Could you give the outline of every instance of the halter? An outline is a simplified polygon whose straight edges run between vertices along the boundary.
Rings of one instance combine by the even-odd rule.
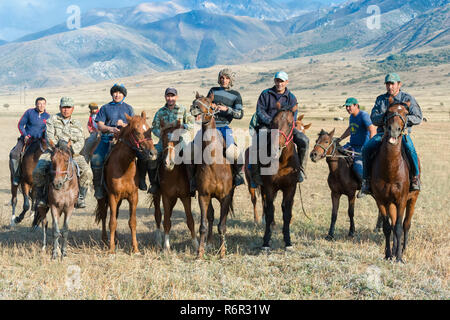
[[[194,100],[194,102],[191,108],[194,107],[196,102],[199,103],[208,110],[206,113],[201,111],[198,112],[200,113],[195,112],[195,115],[191,110],[191,113],[194,117],[199,115],[202,114],[210,116],[211,118],[209,121],[205,122],[202,121],[202,125],[203,124],[207,125],[216,114],[220,112],[221,111],[217,111],[210,105],[208,105],[199,100],[201,98]],[[212,109],[212,113],[211,111]]]
[[[132,132],[130,135],[132,139],[132,145],[134,145],[138,150],[142,150],[141,148],[141,144],[144,142],[148,141],[152,141],[151,135],[150,138],[145,138],[141,140],[137,140],[134,134]]]
[[[51,173],[53,174],[53,179],[56,174],[65,174],[62,184],[64,185],[67,182],[72,180],[74,176],[74,167],[75,167],[73,159],[71,155],[69,155],[67,170],[61,171],[51,169]],[[69,174],[69,173],[71,173],[70,177]]]
[[[384,122],[386,127],[388,121],[392,118],[397,117],[397,116],[402,120],[403,124],[401,132],[402,132],[402,135],[405,135],[406,133],[406,129],[407,123],[403,116],[397,112],[392,112],[394,113],[391,113],[386,117]]]
[[[336,146],[336,140],[333,140],[326,148],[321,145],[322,144],[316,143],[314,147],[319,147],[324,150],[323,156],[320,158],[330,157],[334,157],[337,149]],[[329,149],[334,146],[334,148],[332,154],[330,155],[327,154]]]

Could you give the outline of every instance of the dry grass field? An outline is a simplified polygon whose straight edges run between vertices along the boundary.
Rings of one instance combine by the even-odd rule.
[[[281,196],[277,197],[275,218],[277,223],[272,239],[273,251],[263,255],[258,248],[262,245],[263,226],[254,224],[251,203],[246,186],[239,186],[234,197],[235,215],[228,218],[227,241],[228,255],[221,261],[216,253],[219,239],[202,261],[198,261],[191,245],[182,205],[178,203],[172,219],[171,252],[165,253],[156,244],[153,208],[148,209],[146,193],[140,191],[138,211],[138,240],[142,256],[131,256],[131,239],[128,224],[128,204],[123,204],[118,221],[119,244],[116,255],[109,255],[101,243],[101,227],[94,222],[95,201],[91,191],[88,197],[88,208],[75,212],[70,225],[68,256],[62,261],[51,261],[51,244],[43,253],[41,232],[30,233],[31,215],[13,229],[7,229],[11,217],[8,154],[18,137],[17,121],[38,95],[48,98],[50,112],[56,112],[59,98],[64,95],[73,96],[77,104],[74,116],[87,123],[88,115],[87,104],[93,100],[101,104],[109,101],[109,89],[114,81],[74,87],[26,91],[26,105],[21,104],[17,93],[0,95],[1,103],[11,106],[0,111],[0,134],[2,138],[0,157],[0,299],[337,299],[449,299],[450,233],[449,203],[450,185],[450,95],[450,64],[399,73],[405,83],[404,90],[415,96],[428,121],[413,129],[413,139],[422,163],[422,190],[417,203],[404,265],[384,260],[384,235],[373,231],[377,216],[376,204],[372,198],[357,200],[355,213],[356,237],[348,240],[347,201],[342,197],[336,228],[336,242],[325,241],[331,214],[331,201],[327,182],[328,168],[324,160],[315,164],[309,161],[307,169],[308,178],[301,186],[305,208],[311,220],[306,219],[302,212],[298,192],[295,199],[291,232],[294,248],[293,252],[285,252],[281,229]],[[312,122],[312,128],[307,133],[312,147],[319,131],[323,128],[328,131],[335,128],[340,135],[346,128],[348,117],[344,109],[339,108],[348,96],[356,96],[369,113],[376,96],[384,92],[383,76],[379,71],[368,68],[361,57],[350,58],[343,55],[320,56],[317,63],[309,63],[309,58],[234,66],[237,76],[235,88],[241,92],[246,110],[244,119],[233,122],[233,127],[246,129],[260,92],[271,85],[274,72],[279,69],[287,70],[291,79],[290,87],[298,98],[307,123]],[[116,80],[126,85],[129,93],[127,100],[138,111],[145,109],[153,116],[158,107],[163,105],[163,92],[168,85],[179,88],[181,104],[190,105],[196,90],[203,94],[216,83],[219,66],[210,69],[194,70]],[[192,202],[197,232],[199,225],[199,207],[196,199]],[[345,84],[349,79],[361,79],[352,84]],[[333,117],[344,117],[345,121],[334,121]],[[19,197],[19,209],[23,200]]]

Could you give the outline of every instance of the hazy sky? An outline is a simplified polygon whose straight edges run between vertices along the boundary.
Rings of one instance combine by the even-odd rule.
[[[81,12],[96,8],[111,8],[130,7],[145,2],[160,2],[166,0],[0,0],[0,39],[11,41],[28,34],[40,31],[51,27],[63,22],[71,15],[67,13],[67,8],[72,5],[80,6]],[[332,2],[337,3],[343,2],[345,0],[314,0],[323,3],[328,3]],[[272,0],[279,1],[288,2],[293,0]],[[300,2],[305,0],[296,0]]]

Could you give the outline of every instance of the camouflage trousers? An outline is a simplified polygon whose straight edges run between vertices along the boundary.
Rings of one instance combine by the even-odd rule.
[[[43,187],[48,182],[48,178],[50,174],[51,162],[51,153],[47,152],[42,154],[33,172],[33,184],[38,187]],[[92,171],[90,167],[87,163],[85,159],[82,155],[76,155],[73,159],[76,164],[78,165],[80,173],[79,180],[79,185],[82,187],[88,187],[91,182],[93,178]]]

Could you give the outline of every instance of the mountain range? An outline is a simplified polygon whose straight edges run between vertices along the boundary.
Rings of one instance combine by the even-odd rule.
[[[57,86],[119,78],[140,74],[180,69],[209,67],[218,64],[233,64],[274,59],[284,59],[365,48],[368,54],[377,55],[421,49],[443,47],[450,44],[449,5],[447,0],[408,0],[401,2],[390,0],[357,0],[329,6],[330,1],[289,1],[251,0],[227,1],[174,0],[166,2],[143,3],[137,6],[118,9],[97,9],[86,12],[81,18],[82,29],[68,30],[65,22],[48,29],[34,33],[8,43],[0,43],[0,86],[26,85],[30,87]],[[379,28],[370,26],[368,7],[376,5],[380,10]]]

